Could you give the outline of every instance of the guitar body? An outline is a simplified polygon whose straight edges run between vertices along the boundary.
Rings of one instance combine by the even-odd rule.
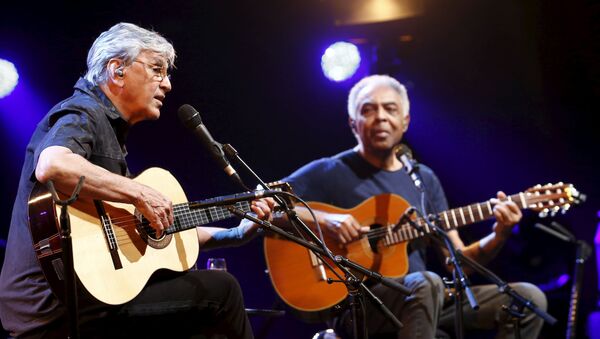
[[[74,268],[80,283],[97,299],[108,304],[122,304],[134,298],[143,288],[152,274],[159,269],[167,269],[175,271],[184,271],[194,266],[199,252],[199,248],[196,230],[192,228],[156,239],[146,236],[140,230],[140,218],[136,217],[133,205],[117,203],[102,202],[100,207],[93,202],[80,199],[68,208],[71,226]],[[29,204],[30,227],[36,253],[45,275],[55,293],[60,297],[64,296],[64,281],[62,275],[62,254],[59,219],[61,207],[54,204],[51,195],[46,191],[44,186],[39,185],[34,188]],[[188,202],[185,193],[175,178],[167,171],[157,168],[152,168],[145,171],[134,180],[160,191],[172,200],[174,204]],[[105,229],[110,228],[116,248],[111,253]],[[102,219],[101,215],[105,215],[108,219]]]
[[[274,236],[266,236],[264,242],[264,252],[271,280],[274,287],[279,296],[290,306],[301,311],[313,312],[325,310],[344,300],[348,293],[344,283],[327,284],[327,278],[339,280],[330,270],[317,262],[314,256],[308,249],[280,237]],[[325,241],[329,249],[336,255],[341,255],[371,270],[378,272],[387,277],[400,277],[406,274],[408,270],[407,243],[403,242],[392,246],[385,246],[379,241],[371,241],[365,237],[344,246],[334,239],[329,237],[324,233]],[[403,213],[410,205],[399,196],[391,194],[382,194],[370,198],[353,208],[349,209],[343,209],[327,204],[316,202],[309,203],[311,208],[331,213],[344,214],[351,214],[361,225],[371,225],[372,229],[394,225],[398,222]],[[336,268],[336,272],[343,277],[343,273]]]

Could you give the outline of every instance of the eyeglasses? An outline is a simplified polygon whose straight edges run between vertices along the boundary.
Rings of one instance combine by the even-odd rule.
[[[153,73],[153,79],[159,82],[162,82],[165,78],[169,78],[169,81],[171,78],[171,74],[169,74],[167,68],[163,66],[161,66],[154,64],[147,63],[143,61],[135,59],[133,62],[137,62],[143,64],[151,69]]]

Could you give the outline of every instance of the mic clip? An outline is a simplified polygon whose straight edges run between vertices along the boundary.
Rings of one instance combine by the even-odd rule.
[[[405,171],[409,176],[412,179],[413,183],[418,190],[422,192],[424,191],[423,183],[421,178],[419,174],[419,165],[415,160],[411,159],[409,155],[405,153],[406,154],[401,154],[398,158],[401,162],[403,166]]]
[[[394,232],[399,226],[401,226],[407,223],[412,227],[418,231],[420,232],[424,232],[423,228],[411,218],[414,213],[416,212],[416,208],[413,206],[409,206],[406,210],[402,215],[398,223],[394,228]]]

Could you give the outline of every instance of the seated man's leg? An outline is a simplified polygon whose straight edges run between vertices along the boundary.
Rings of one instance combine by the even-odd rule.
[[[480,306],[478,311],[472,310],[466,298],[463,301],[464,328],[466,332],[470,329],[485,330],[493,330],[497,331],[496,338],[515,338],[514,326],[509,315],[502,307],[503,305],[510,306],[512,298],[509,295],[499,292],[497,285],[481,285],[479,286],[473,286],[472,289]],[[510,285],[515,291],[526,299],[531,301],[541,310],[545,311],[547,308],[547,301],[543,292],[535,285],[528,283],[511,283]],[[520,322],[521,338],[536,338],[539,334],[543,325],[543,320],[528,309],[526,307],[522,312],[527,315]],[[440,325],[446,332],[450,332],[454,331],[454,304],[445,305],[440,320]]]
[[[188,337],[200,334],[223,334],[230,338],[253,338],[252,330],[244,308],[243,299],[240,287],[236,279],[225,271],[200,270],[181,273],[166,273],[151,282],[139,295],[120,309],[118,319],[127,328],[132,328],[134,332],[140,331],[156,337],[159,332],[172,337]]]
[[[414,291],[412,295],[406,296],[391,288],[378,284],[370,288],[374,293],[405,326],[398,332],[394,326],[377,307],[366,299],[366,320],[370,336],[377,334],[389,334],[398,333],[394,336],[400,338],[425,338],[429,339],[434,338],[440,311],[443,303],[443,282],[437,274],[430,272],[415,272],[397,280]],[[352,326],[350,312],[346,312],[340,320],[346,334],[352,334]]]

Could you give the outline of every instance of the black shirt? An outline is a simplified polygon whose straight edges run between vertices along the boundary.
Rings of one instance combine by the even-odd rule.
[[[28,226],[28,198],[36,181],[34,173],[40,153],[49,146],[62,146],[111,172],[123,175],[130,175],[125,158],[126,150],[124,145],[128,129],[128,124],[100,88],[82,78],[74,86],[75,90],[72,96],[53,107],[38,124],[27,147],[16,199],[14,204],[5,257],[0,276],[0,319],[5,329],[9,330],[14,337],[49,323],[63,315],[64,308],[53,294],[43,274],[33,249],[31,236]]]

